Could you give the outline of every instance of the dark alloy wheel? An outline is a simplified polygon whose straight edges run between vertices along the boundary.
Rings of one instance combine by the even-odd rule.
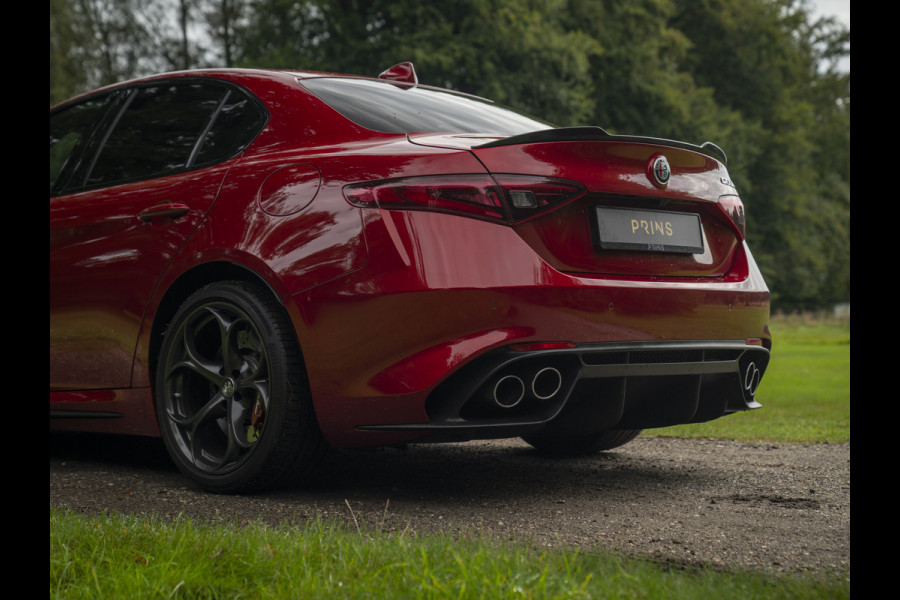
[[[580,456],[592,454],[621,446],[633,440],[640,434],[642,430],[626,430],[610,430],[592,434],[565,436],[561,435],[543,435],[539,432],[522,438],[529,444],[542,453],[559,456]]]
[[[256,491],[300,477],[313,468],[326,449],[315,418],[299,349],[293,329],[280,304],[263,288],[240,282],[222,282],[205,287],[191,296],[177,311],[163,340],[156,378],[157,415],[164,440],[175,463],[185,474],[208,490],[220,492]]]

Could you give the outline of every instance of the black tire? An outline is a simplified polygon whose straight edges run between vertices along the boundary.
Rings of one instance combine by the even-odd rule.
[[[176,312],[163,339],[156,376],[156,409],[162,436],[173,461],[185,475],[207,490],[219,493],[253,492],[298,479],[313,470],[327,448],[315,418],[302,357],[293,327],[282,306],[261,286],[236,281],[212,284],[191,295]]]
[[[539,433],[521,438],[542,453],[558,456],[580,456],[592,454],[622,446],[636,438],[643,430],[610,430],[594,434],[575,436],[543,435]]]

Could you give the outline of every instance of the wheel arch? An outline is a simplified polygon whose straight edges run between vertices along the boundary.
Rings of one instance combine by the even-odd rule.
[[[147,349],[147,363],[151,387],[155,387],[155,376],[164,334],[177,310],[188,297],[199,289],[220,281],[244,281],[262,285],[287,311],[281,298],[268,280],[255,271],[243,265],[227,261],[214,261],[195,266],[182,273],[167,287],[156,308],[151,327]]]

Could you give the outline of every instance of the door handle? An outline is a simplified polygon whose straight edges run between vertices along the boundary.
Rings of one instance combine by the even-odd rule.
[[[166,217],[176,219],[189,212],[190,208],[188,205],[177,203],[163,203],[155,205],[144,210],[139,214],[139,218],[144,222],[148,222],[157,217]]]

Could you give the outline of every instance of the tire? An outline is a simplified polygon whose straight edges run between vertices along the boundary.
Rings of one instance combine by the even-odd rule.
[[[633,440],[643,431],[639,430],[610,430],[594,434],[575,436],[543,436],[539,433],[521,438],[533,447],[543,453],[558,456],[581,456],[593,454],[621,446]]]
[[[295,331],[282,306],[261,286],[236,281],[212,284],[191,295],[176,312],[164,336],[156,376],[156,410],[162,436],[173,461],[185,475],[209,491],[220,493],[254,492],[303,477],[313,469],[328,449],[314,416],[309,387]]]

